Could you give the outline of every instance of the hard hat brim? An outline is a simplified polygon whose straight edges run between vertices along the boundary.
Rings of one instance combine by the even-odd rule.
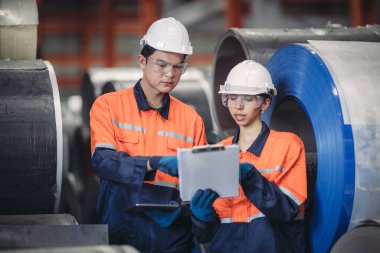
[[[267,94],[272,96],[276,96],[277,95],[277,91],[276,88],[271,88],[267,87],[257,88],[241,86],[237,86],[231,85],[225,84],[227,85],[220,85],[220,89],[218,93],[221,94],[228,94],[247,95],[252,95]]]

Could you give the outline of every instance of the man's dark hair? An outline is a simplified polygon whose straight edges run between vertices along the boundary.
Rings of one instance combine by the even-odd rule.
[[[146,44],[146,46],[145,44],[141,50],[140,54],[146,58],[146,59],[156,51],[157,49],[154,48]],[[185,59],[187,55],[184,54],[183,60],[185,60]]]
[[[156,51],[156,49],[146,44],[146,46],[145,44],[141,50],[141,55],[142,55],[146,58],[147,58],[151,55]]]

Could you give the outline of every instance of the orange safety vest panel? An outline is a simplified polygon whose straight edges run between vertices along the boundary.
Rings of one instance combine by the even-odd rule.
[[[159,156],[176,155],[177,148],[188,148],[199,145],[205,145],[207,141],[206,138],[204,124],[202,119],[194,109],[169,95],[169,105],[168,120],[162,117],[158,111],[154,110],[139,110],[134,93],[133,87],[127,89],[105,94],[97,98],[92,107],[90,112],[91,120],[91,152],[93,153],[97,147],[103,147],[125,152],[131,156]],[[178,178],[169,175],[157,170],[154,184],[178,188]],[[148,184],[153,182],[144,181]]]
[[[303,143],[297,135],[287,132],[281,132],[270,130],[269,135],[263,147],[259,156],[247,151],[240,151],[240,162],[248,162],[254,165],[257,170],[268,180],[278,186],[282,192],[300,206],[301,210],[297,219],[303,219],[303,204],[307,197],[306,161],[304,147]],[[251,222],[257,218],[266,217],[245,195],[241,186],[239,184],[239,197],[228,199],[217,199],[214,203],[214,207],[220,218],[222,223],[247,222]],[[232,144],[233,140],[233,135],[219,143],[226,145]]]

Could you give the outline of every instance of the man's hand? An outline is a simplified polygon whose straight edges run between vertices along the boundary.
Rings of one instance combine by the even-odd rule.
[[[157,169],[163,172],[172,176],[178,177],[178,163],[177,156],[164,156],[166,157],[162,157],[159,161],[158,167]]]

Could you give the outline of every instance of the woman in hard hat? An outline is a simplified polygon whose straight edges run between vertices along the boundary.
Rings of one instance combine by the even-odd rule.
[[[235,143],[240,146],[240,184],[239,188],[240,196],[228,199],[217,199],[214,203],[214,210],[209,206],[207,214],[206,219],[200,220],[193,230],[200,243],[210,242],[208,246],[209,252],[248,252],[252,253],[289,252],[301,253],[306,251],[305,238],[303,205],[307,197],[306,166],[304,145],[300,138],[292,133],[270,130],[260,116],[270,105],[271,97],[277,95],[269,73],[262,65],[251,60],[246,60],[235,66],[229,73],[224,85],[221,85],[219,93],[222,94],[222,103],[227,108],[238,126],[234,135],[222,141],[225,146]]]
[[[142,49],[137,61],[143,72],[142,78],[131,88],[105,94],[97,98],[90,112],[92,165],[96,173],[100,178],[100,189],[98,199],[97,217],[99,222],[108,224],[110,244],[130,244],[142,252],[190,252],[192,246],[191,223],[190,214],[185,215],[186,210],[177,207],[167,210],[138,208],[135,204],[171,204],[179,202],[178,185],[178,178],[168,174],[169,170],[176,170],[177,163],[175,157],[177,148],[189,148],[193,146],[207,144],[203,120],[193,108],[168,95],[176,86],[187,67],[186,56],[193,53],[186,28],[178,21],[173,18],[163,18],[153,23],[141,41]]]

